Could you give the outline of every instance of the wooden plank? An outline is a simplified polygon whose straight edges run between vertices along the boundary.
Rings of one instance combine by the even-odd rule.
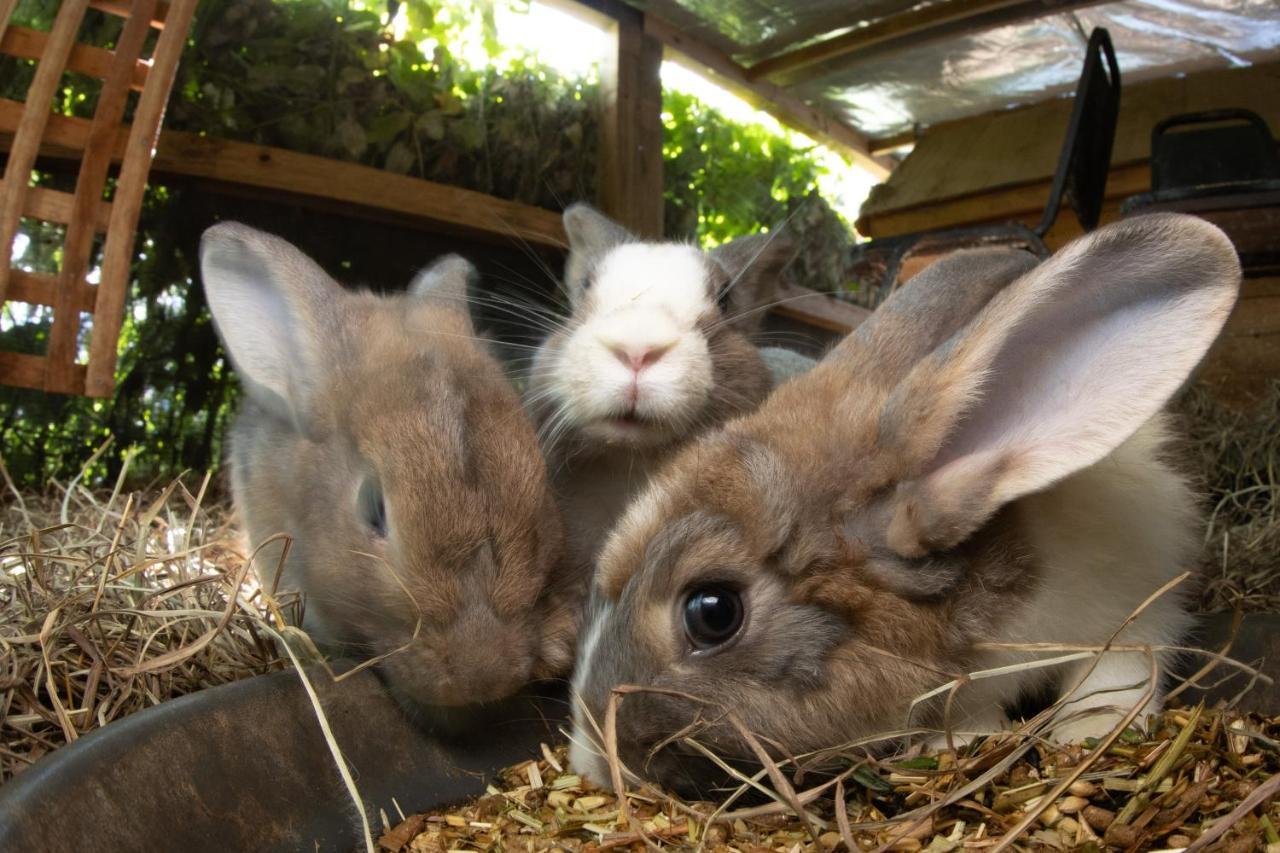
[[[1221,402],[1244,410],[1265,397],[1270,383],[1280,378],[1280,277],[1245,279],[1240,299],[1227,322],[1222,335],[1207,355],[1201,377]]]
[[[599,202],[604,212],[639,236],[651,239],[661,239],[663,218],[661,94],[660,66],[662,59],[662,45],[644,32],[642,15],[624,15],[610,26],[616,49],[601,64],[602,125],[599,152]]]
[[[87,0],[64,0],[55,19],[45,55],[41,60],[28,90],[27,99],[16,127],[16,133],[3,176],[6,192],[0,199],[0,305],[4,302],[11,262],[11,252],[32,170],[41,145],[43,132],[49,116],[53,97],[60,82],[62,71],[87,6]]]
[[[61,115],[49,112],[39,153],[43,156],[78,157],[87,139],[91,122],[86,119]],[[0,134],[11,135],[17,131],[22,118],[24,108],[22,103],[10,99],[0,98]],[[119,134],[119,145],[123,145],[126,133]]]
[[[131,16],[126,19],[106,73],[84,150],[75,190],[72,215],[67,228],[52,328],[47,351],[47,387],[64,387],[73,381],[71,372],[76,360],[80,317],[74,306],[77,289],[89,271],[95,231],[92,220],[102,200],[115,141],[125,109],[131,81],[145,42],[150,34],[156,0],[135,0]],[[104,299],[104,292],[117,287],[121,293],[120,310],[129,284],[128,269],[120,280],[109,278],[104,254],[103,276],[98,291],[98,299]],[[126,193],[119,203],[130,204],[122,175],[120,191]],[[111,245],[114,234],[110,217],[106,245]],[[130,255],[133,243],[131,232],[129,239]],[[95,332],[99,326],[95,316]]]
[[[38,60],[42,57],[49,38],[47,33],[23,27],[11,26],[0,40],[0,52],[23,59]],[[110,71],[114,55],[112,51],[83,44],[75,43],[65,64],[67,70],[103,80]],[[129,87],[140,92],[145,83],[149,67],[145,62],[135,61],[131,70]]]
[[[90,0],[90,7],[120,17],[127,17],[133,13],[133,5],[131,0]],[[169,3],[161,1],[157,5],[152,16],[151,27],[158,29],[163,29],[169,10]]]
[[[1005,221],[1034,217],[1037,222],[1048,199],[1051,181],[1046,180],[929,203],[860,218],[856,224],[860,233],[873,237],[883,237],[980,223]],[[1105,196],[1116,208],[1121,199],[1146,191],[1150,186],[1150,167],[1145,163],[1113,168],[1109,176]],[[1069,207],[1065,205],[1058,222],[1075,219]]]
[[[39,186],[30,186],[27,191],[22,215],[42,220],[67,225],[73,216],[74,198],[72,194]],[[93,214],[92,224],[97,233],[105,232],[110,213],[111,204],[101,200]],[[4,192],[4,184],[0,181],[0,195]]]
[[[72,378],[66,386],[54,388],[45,387],[45,358],[31,355],[0,350],[0,375],[6,385],[70,394],[82,394],[87,369],[82,365],[75,365],[72,371]]]
[[[60,285],[56,276],[46,274],[33,273],[15,269],[11,271],[10,287],[7,296],[8,301],[14,301],[38,305],[52,306],[56,304]],[[79,312],[92,313],[96,302],[96,288],[81,281],[78,287],[73,287],[70,304],[78,316]]]
[[[566,242],[560,213],[490,196],[483,193],[400,175],[382,170],[281,149],[169,131],[161,136],[153,168],[155,172],[202,178],[337,202],[360,209],[364,214],[374,210],[402,214],[419,223],[426,222],[509,241],[518,240],[537,246],[564,249]]]
[[[135,232],[166,106],[197,0],[173,0],[166,18],[166,25],[156,45],[146,87],[138,101],[121,163],[103,255],[100,284],[98,288],[85,391],[89,396],[107,396],[113,391],[117,349],[133,259]]]
[[[790,286],[780,289],[777,302],[772,309],[774,313],[795,319],[813,326],[835,332],[846,333],[860,325],[872,312],[864,308],[820,292],[797,286]]]
[[[833,23],[832,31],[844,29],[840,35],[780,54],[752,65],[747,71],[751,79],[772,79],[783,85],[794,86],[831,73],[865,58],[873,51],[878,55],[915,48],[928,43],[968,32],[1069,11],[1096,4],[1107,0],[949,0],[945,2],[926,4],[867,23],[862,17]]]
[[[388,214],[387,218],[420,226],[424,223],[503,241],[524,241],[536,247],[562,250],[566,244],[560,213],[463,189],[350,163],[270,147],[166,130],[159,138],[152,172],[197,179],[217,187],[257,190],[258,197],[324,201],[359,215]],[[56,126],[55,143],[41,149],[41,155],[59,160],[78,156],[73,146],[82,143],[89,122],[80,118],[61,122],[54,116],[49,128]],[[119,161],[123,148],[123,134],[117,134],[112,161]],[[5,103],[0,99],[0,131],[4,125]],[[8,141],[0,138],[0,151]]]
[[[3,38],[8,26],[12,13],[16,7],[17,0],[0,0],[0,38]]]

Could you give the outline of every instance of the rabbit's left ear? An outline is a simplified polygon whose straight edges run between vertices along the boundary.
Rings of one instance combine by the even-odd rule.
[[[409,294],[425,303],[451,308],[457,311],[464,324],[465,333],[472,334],[473,330],[469,309],[468,286],[476,274],[475,268],[470,262],[458,255],[452,253],[437,260],[417,273],[407,289]]]
[[[725,273],[725,280],[713,297],[718,301],[725,316],[731,324],[742,330],[754,330],[762,324],[764,317],[763,307],[775,296],[782,283],[783,270],[796,254],[792,242],[781,234],[776,232],[740,237],[710,250],[710,257]]]
[[[1235,302],[1242,273],[1233,246],[1221,231],[1203,220],[1183,215],[1154,215],[1114,224],[1076,241],[1002,291],[963,329],[918,363],[892,391],[880,415],[881,439],[911,462],[917,474],[897,487],[888,544],[906,557],[958,545],[1009,501],[1044,488],[1103,459],[1156,414],[1187,379],[1219,333]]]

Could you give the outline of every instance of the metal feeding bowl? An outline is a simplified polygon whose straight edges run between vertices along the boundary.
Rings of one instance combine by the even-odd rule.
[[[165,703],[111,724],[46,757],[0,789],[0,850],[218,851],[239,850],[353,851],[361,845],[360,820],[338,773],[311,704],[296,673],[282,672],[214,688]],[[539,743],[555,741],[567,707],[563,696],[521,696],[493,708],[464,735],[433,733],[409,718],[368,670],[337,683],[315,670],[312,680],[333,731],[354,776],[376,833],[382,828],[381,810],[395,821],[397,802],[406,814],[447,806],[479,794],[495,771],[539,754]],[[1235,628],[1229,613],[1204,619],[1193,644],[1216,651],[1231,643],[1229,655],[1275,673],[1280,653],[1280,614],[1253,614]],[[1236,698],[1248,680],[1243,673],[1224,683],[1224,666],[1207,679],[1212,688],[1186,691],[1182,699],[1191,702]],[[1280,712],[1280,690],[1262,682],[1239,703],[1245,708],[1270,715]],[[1195,673],[1209,658],[1187,654],[1179,664],[1182,677]]]
[[[360,818],[338,772],[311,703],[296,673],[281,672],[221,686],[169,701],[95,731],[41,760],[0,789],[0,850],[218,851],[241,850],[350,851],[363,847]],[[376,837],[383,825],[379,810],[398,821],[393,797],[407,813],[444,806],[482,793],[487,775],[539,753],[539,743],[556,737],[566,707],[562,698],[526,695],[504,703],[468,734],[434,734],[408,718],[370,670],[336,683],[316,670],[311,676],[335,739],[343,751],[362,796]]]

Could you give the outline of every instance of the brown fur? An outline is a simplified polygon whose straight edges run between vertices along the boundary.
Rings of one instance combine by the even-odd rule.
[[[982,253],[953,255],[923,273],[810,373],[782,386],[753,414],[730,422],[679,453],[628,511],[605,545],[575,683],[583,702],[576,729],[585,737],[584,714],[600,718],[612,688],[620,682],[696,695],[706,706],[654,692],[628,695],[619,718],[619,741],[627,764],[674,785],[699,781],[679,743],[654,756],[650,750],[697,720],[708,724],[696,737],[729,758],[748,759],[751,752],[719,714],[731,708],[751,730],[791,754],[828,748],[853,738],[901,729],[913,698],[972,669],[1010,661],[977,653],[977,641],[1105,642],[1132,608],[1179,569],[1180,556],[1195,544],[1191,493],[1158,459],[1164,436],[1154,393],[1142,402],[1147,414],[1131,415],[1123,382],[1148,376],[1170,395],[1225,321],[1240,277],[1230,245],[1216,229],[1188,218],[1165,217],[1107,228],[1034,271],[1026,259]],[[1121,366],[1108,421],[1058,426],[1056,407],[1036,415],[1059,431],[1027,451],[1045,458],[1046,448],[1083,455],[1075,474],[1019,494],[1034,477],[1017,454],[958,456],[952,443],[974,419],[994,417],[976,404],[984,396],[1008,402],[988,373],[1038,310],[1058,298],[1066,306],[1058,316],[1088,333],[1095,319],[1130,318],[1130,288],[1146,322],[1166,335],[1160,356]],[[747,607],[744,624],[729,640],[710,650],[697,649],[685,635],[681,611],[689,590],[708,583],[740,590]],[[1040,674],[960,689],[953,720],[999,726],[1005,704]],[[1137,642],[1172,643],[1187,622],[1176,597],[1169,597],[1130,627]],[[1093,577],[1118,560],[1133,577],[1114,581],[1117,598],[1083,621],[1061,613],[1095,592]],[[1131,684],[1123,655],[1103,657],[1103,692]],[[1105,466],[1089,462],[1092,436],[1106,434],[1113,450]],[[917,707],[912,724],[939,725],[943,703]],[[1039,394],[1038,374],[1018,374],[1022,349],[1004,373]],[[598,760],[576,743],[579,770],[600,777]],[[1118,506],[1142,510],[1141,530],[1115,520]],[[1073,276],[1110,288],[1100,300]],[[1046,587],[1072,598],[1045,601]],[[1084,697],[1085,708],[1110,700]]]
[[[457,705],[493,700],[514,692],[532,678],[562,674],[569,666],[577,619],[575,600],[559,571],[562,543],[560,523],[533,428],[497,363],[476,344],[462,300],[440,295],[379,296],[342,291],[291,246],[239,226],[219,226],[214,245],[254,258],[271,270],[278,287],[327,292],[320,305],[300,309],[308,324],[318,325],[310,342],[320,349],[321,377],[305,396],[286,401],[288,412],[306,409],[296,425],[272,407],[276,400],[253,389],[233,428],[230,454],[236,503],[252,545],[284,532],[294,541],[277,583],[306,594],[305,626],[323,646],[360,657],[389,655],[378,667],[396,694],[415,705]],[[385,498],[388,520],[386,538],[373,533],[357,512],[357,492],[368,477],[375,477]],[[267,584],[274,582],[281,549],[271,545],[258,556],[257,567]],[[221,302],[211,299],[223,333],[239,320]]]

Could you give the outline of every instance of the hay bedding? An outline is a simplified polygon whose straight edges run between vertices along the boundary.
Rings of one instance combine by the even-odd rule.
[[[0,780],[5,781],[45,754],[109,722],[174,697],[283,667],[265,628],[267,614],[223,504],[206,501],[210,479],[196,480],[194,493],[181,481],[137,492],[89,490],[73,483],[66,487],[53,483],[42,493],[20,494],[4,471],[5,500],[0,517]],[[277,605],[273,618],[285,621],[297,618],[297,601]]]
[[[1280,721],[1182,709],[1168,712],[1150,736],[1128,732],[1105,750],[1079,746],[1064,750],[997,737],[985,739],[971,752],[908,755],[886,762],[853,755],[838,790],[801,791],[805,821],[783,802],[749,808],[727,805],[715,821],[712,804],[684,802],[645,787],[621,802],[573,777],[559,750],[503,773],[485,798],[447,813],[414,816],[386,828],[381,847],[390,850],[700,847],[713,850],[822,850],[848,843],[860,850],[1007,849],[1053,849],[1144,850],[1148,849],[1280,850],[1276,798]],[[287,666],[268,637],[278,627],[299,622],[301,602],[276,602],[256,588],[224,502],[209,499],[209,478],[190,478],[137,491],[92,489],[52,483],[41,493],[19,493],[0,464],[4,493],[0,526],[0,783],[41,756],[113,720],[179,695]],[[1280,483],[1280,385],[1254,413],[1245,416],[1217,406],[1199,390],[1179,402],[1190,439],[1188,459],[1211,497],[1212,517],[1206,537],[1202,610],[1280,610],[1280,526],[1275,522]],[[1077,781],[1052,799],[1052,786],[1083,765]],[[1025,745],[1025,756],[1007,757]],[[838,792],[848,808],[835,807]]]
[[[1026,754],[1009,764],[1008,757],[1020,743],[1016,735],[995,736],[968,750],[907,754],[891,761],[852,757],[835,781],[812,779],[809,792],[799,792],[809,826],[781,799],[767,805],[726,809],[725,803],[686,802],[647,786],[628,793],[625,811],[617,798],[586,783],[565,766],[565,751],[544,749],[543,760],[525,762],[505,770],[480,799],[461,807],[407,818],[381,835],[378,846],[386,851],[523,850],[693,849],[747,853],[849,850],[927,851],[937,853],[964,850],[1148,850],[1280,851],[1280,805],[1274,798],[1280,783],[1280,721],[1194,708],[1166,711],[1149,736],[1128,728],[1108,749],[1093,743],[1066,747],[1025,743]]]

